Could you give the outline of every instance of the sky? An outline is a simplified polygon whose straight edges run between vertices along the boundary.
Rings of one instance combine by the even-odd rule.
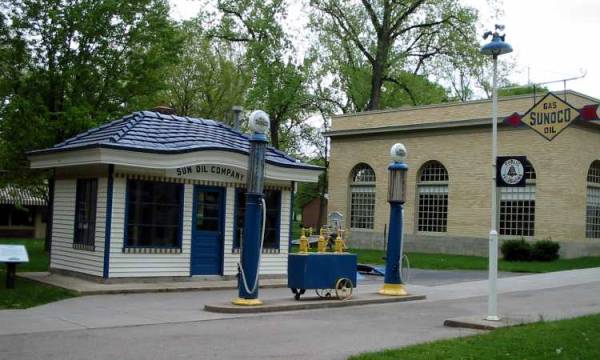
[[[480,21],[491,30],[496,22],[505,25],[506,41],[511,44],[514,50],[513,55],[517,65],[514,72],[510,77],[511,82],[521,84],[545,82],[577,77],[586,74],[583,78],[567,82],[568,88],[600,99],[600,47],[597,37],[600,32],[600,0],[500,0],[500,15],[496,19],[489,5],[489,0],[460,0],[464,3],[477,9],[480,13]],[[203,0],[171,0],[173,17],[177,19],[185,19],[195,16],[202,6]],[[305,21],[301,6],[293,4],[289,14],[290,23],[297,37],[301,38]],[[562,90],[564,86],[562,82],[555,84],[545,85],[555,91]]]

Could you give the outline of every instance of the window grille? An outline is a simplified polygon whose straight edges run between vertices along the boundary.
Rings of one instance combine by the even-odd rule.
[[[436,161],[430,161],[426,163],[422,167],[419,178],[420,182],[440,182],[438,181],[448,182],[448,174],[446,168],[440,162]]]
[[[350,224],[351,228],[366,229],[374,229],[375,198],[375,186],[376,178],[373,170],[368,164],[358,164],[353,169],[351,173],[350,196]]]
[[[586,238],[595,239],[600,239],[600,161],[596,160],[592,164],[589,169],[587,177],[588,187],[587,185],[586,228]]]
[[[448,173],[445,167],[439,161],[429,161],[423,165],[419,173],[419,181],[417,186],[418,200],[417,229],[420,232],[447,232],[448,202]]]
[[[134,180],[129,179],[127,183],[127,215],[125,248],[181,248],[181,233],[183,217],[182,209],[183,203],[183,184]]]
[[[263,245],[263,253],[274,253],[279,250],[280,240],[280,233],[281,201],[281,190],[276,190],[268,189],[264,190],[266,210],[265,235]],[[240,246],[243,235],[245,219],[246,195],[246,188],[236,188],[236,216],[234,220],[234,229],[233,252],[236,253],[240,251]]]
[[[95,235],[96,213],[97,187],[97,179],[77,179],[76,196],[75,215],[73,247],[77,249],[94,251],[95,247]]]
[[[536,174],[535,170],[528,160],[525,166],[526,187],[506,187],[500,189],[499,234],[506,237],[533,237],[535,234],[535,196],[536,186],[535,184]]]

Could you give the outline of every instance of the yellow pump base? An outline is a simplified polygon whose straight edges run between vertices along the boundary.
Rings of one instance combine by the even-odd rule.
[[[245,306],[256,306],[261,305],[264,303],[259,299],[250,299],[238,298],[234,300],[233,299],[232,304],[236,305]]]
[[[386,284],[384,283],[383,287],[377,292],[382,295],[395,296],[403,296],[408,295],[408,294],[405,288],[402,284]]]

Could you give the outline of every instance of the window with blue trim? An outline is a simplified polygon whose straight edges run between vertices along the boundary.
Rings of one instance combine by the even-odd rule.
[[[277,190],[265,190],[266,215],[265,236],[263,248],[266,249],[279,249],[279,233],[281,213],[281,191]],[[246,200],[246,189],[237,188],[236,191],[236,206],[235,208],[236,214],[234,226],[234,237],[233,246],[234,250],[239,250],[241,241],[243,237]]]
[[[94,250],[95,246],[96,203],[97,199],[97,179],[78,179],[76,189],[75,221],[74,226],[74,230],[73,247],[77,249]]]
[[[138,180],[128,180],[127,187],[127,217],[125,247],[158,248],[179,248],[181,243],[182,212],[183,198],[183,185],[174,183],[144,181]]]

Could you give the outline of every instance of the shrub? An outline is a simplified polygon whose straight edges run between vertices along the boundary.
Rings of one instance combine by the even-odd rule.
[[[503,255],[504,260],[511,261],[529,261],[531,258],[532,249],[531,245],[527,242],[522,239],[520,240],[508,240],[503,242],[501,247],[501,251]]]
[[[531,255],[532,259],[536,261],[553,261],[559,259],[559,254],[560,244],[556,242],[549,240],[542,240],[534,243],[532,248]]]

